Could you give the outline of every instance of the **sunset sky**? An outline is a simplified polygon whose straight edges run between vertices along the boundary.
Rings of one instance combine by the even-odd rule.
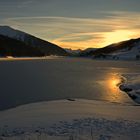
[[[41,38],[54,43],[60,46],[65,48],[80,49],[84,49],[90,47],[103,47],[112,43],[118,42],[132,38],[136,38],[140,37],[140,0],[0,0],[0,25],[8,25],[12,27],[26,32],[34,35]]]

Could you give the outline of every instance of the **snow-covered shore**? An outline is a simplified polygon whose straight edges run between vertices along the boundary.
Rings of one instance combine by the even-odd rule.
[[[65,56],[55,56],[54,55],[50,56],[38,57],[14,57],[10,56],[4,57],[0,57],[0,61],[17,61],[20,60],[18,61],[29,60],[40,60],[51,59],[62,58]]]
[[[25,105],[12,109],[0,112],[0,138],[5,140],[9,140],[24,139],[22,140],[30,139],[37,140],[35,139],[48,140],[80,140],[91,140],[95,139],[100,140],[109,140],[113,139],[118,140],[125,140],[140,139],[140,109],[138,105],[122,104],[112,103],[99,101],[77,99],[74,101],[66,100],[62,100],[36,103]]]
[[[119,89],[123,91],[126,92],[126,95],[127,93],[129,97],[134,101],[139,104],[140,104],[140,74],[138,73],[134,74],[129,74],[123,75],[126,77],[124,81],[123,79],[123,81],[119,88],[121,88]]]

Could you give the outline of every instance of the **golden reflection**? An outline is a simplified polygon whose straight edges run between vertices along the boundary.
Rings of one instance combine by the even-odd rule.
[[[114,77],[110,77],[112,78],[108,80],[108,84],[111,90],[117,90],[118,88],[118,86],[121,81],[119,77],[118,77],[112,76]]]
[[[112,75],[108,75],[110,76],[106,78],[108,78],[106,86],[108,89],[107,95],[106,98],[111,101],[114,102],[121,102],[123,99],[123,95],[120,90],[119,87],[120,82],[121,84],[121,77],[118,75],[114,75],[116,74]]]
[[[103,84],[102,87],[103,85],[103,90],[104,90],[106,94],[105,93],[104,99],[109,101],[112,102],[122,102],[124,99],[124,93],[123,95],[119,89],[119,85],[121,82],[121,77],[119,75],[115,74],[110,74],[108,75],[107,75],[105,79],[102,84]]]

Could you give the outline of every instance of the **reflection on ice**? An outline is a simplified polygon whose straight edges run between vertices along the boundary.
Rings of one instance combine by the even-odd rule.
[[[100,83],[103,88],[106,94],[105,95],[103,98],[106,100],[110,101],[111,102],[123,102],[123,96],[119,88],[119,85],[124,82],[125,79],[122,78],[121,75],[120,75],[117,73],[111,73],[105,76],[107,77],[103,80],[98,82]]]

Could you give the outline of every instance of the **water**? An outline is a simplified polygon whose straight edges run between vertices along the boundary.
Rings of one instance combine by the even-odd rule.
[[[52,59],[41,60],[7,61],[0,61],[0,110],[11,108],[20,105],[35,102],[53,100],[59,99],[76,98],[80,98],[98,100],[105,100],[110,102],[123,103],[133,103],[129,97],[124,93],[120,91],[116,85],[120,82],[120,76],[123,74],[134,74],[140,72],[140,66],[139,62],[131,61],[100,61],[88,59],[76,58],[56,58]]]

